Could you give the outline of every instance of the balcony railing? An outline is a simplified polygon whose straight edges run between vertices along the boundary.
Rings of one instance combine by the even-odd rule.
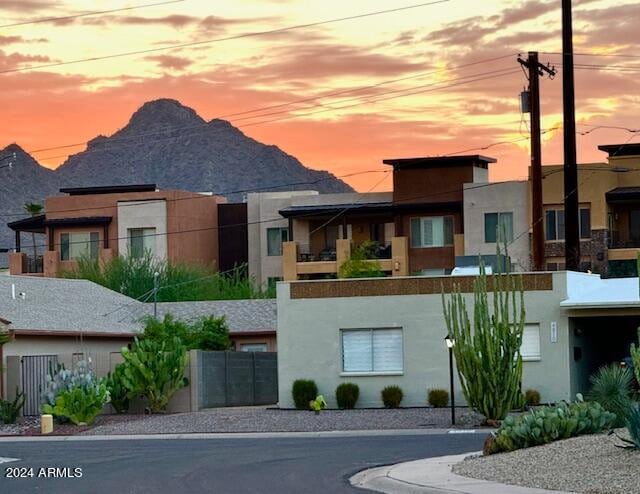
[[[297,257],[298,262],[337,261],[337,253],[335,247],[326,247],[320,250],[317,254],[311,253],[307,245],[299,245],[299,249]],[[391,242],[376,242],[378,241],[369,243],[366,250],[366,259],[377,260],[392,259],[392,246]]]
[[[613,249],[640,248],[640,235],[635,234],[631,235],[621,235],[620,232],[614,232],[610,233],[609,244],[608,248]]]

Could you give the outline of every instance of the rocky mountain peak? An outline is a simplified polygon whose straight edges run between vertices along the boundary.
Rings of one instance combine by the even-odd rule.
[[[159,99],[144,103],[132,116],[125,129],[130,128],[179,127],[193,125],[204,124],[205,122],[193,109],[185,106],[173,99]]]

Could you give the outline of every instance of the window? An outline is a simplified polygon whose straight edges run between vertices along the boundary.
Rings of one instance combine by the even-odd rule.
[[[276,288],[277,283],[283,280],[283,278],[281,277],[268,277],[267,284],[268,289],[271,290],[275,290]]]
[[[282,243],[289,241],[289,232],[288,228],[267,228],[267,256],[282,256]]]
[[[513,213],[509,212],[502,212],[500,213],[487,213],[484,215],[485,235],[485,243],[496,243],[497,240],[509,242],[513,241]]]
[[[155,254],[156,235],[155,237],[156,229],[154,228],[137,228],[128,230],[128,252],[131,257],[138,258],[142,257],[146,253]]]
[[[240,351],[243,352],[266,352],[267,350],[267,344],[265,343],[252,343],[250,344],[241,344],[240,347]]]
[[[343,373],[397,373],[403,371],[403,338],[402,329],[370,329],[342,330]]]
[[[540,347],[540,333],[539,324],[525,324],[520,352],[524,361],[541,360]]]
[[[438,247],[453,245],[453,219],[450,215],[443,217],[433,217],[411,218],[411,248]]]
[[[76,233],[62,233],[60,238],[61,246],[61,261],[76,260],[82,257],[87,257],[91,259],[98,259],[98,252],[99,232],[78,232]]]
[[[545,239],[548,241],[559,241],[565,239],[565,219],[564,210],[560,209],[554,209],[545,211]],[[580,239],[591,239],[590,214],[590,210],[587,208],[580,208],[579,213],[579,223]]]

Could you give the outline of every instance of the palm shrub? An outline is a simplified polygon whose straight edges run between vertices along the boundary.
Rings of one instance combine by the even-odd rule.
[[[336,401],[339,408],[346,409],[354,409],[359,397],[359,386],[354,383],[346,382],[348,383],[342,383],[337,386],[335,394],[336,394]]]
[[[316,384],[313,380],[299,379],[293,382],[292,395],[296,409],[301,410],[305,410],[309,409],[309,403],[318,396],[318,389]]]
[[[128,411],[130,403],[129,394],[129,390],[125,384],[124,379],[124,366],[121,364],[115,367],[114,372],[109,372],[105,378],[105,383],[110,395],[110,403],[116,413],[121,414]]]
[[[386,408],[398,408],[402,402],[403,396],[403,391],[399,386],[395,385],[391,385],[386,387],[382,390],[381,395],[383,403]]]
[[[14,401],[4,400],[0,399],[0,422],[7,424],[11,424],[15,423],[20,412],[24,405],[25,399],[24,393],[20,393],[16,388],[16,395]]]
[[[449,401],[449,395],[447,391],[443,389],[431,389],[428,394],[428,400],[429,404],[435,408],[441,408],[446,407]]]
[[[558,405],[537,408],[519,416],[510,415],[505,418],[499,429],[490,436],[488,442],[485,446],[485,453],[489,454],[520,449],[549,443],[553,441],[586,434],[591,434],[603,432],[614,424],[616,416],[602,407],[598,402],[584,402],[579,394],[577,401],[570,404],[563,402]]]
[[[507,270],[506,274],[497,273],[491,276],[491,298],[488,294],[489,290],[484,266],[481,262],[480,273],[474,281],[473,331],[465,299],[459,285],[454,284],[452,292],[448,298],[442,295],[444,317],[449,335],[455,342],[453,350],[463,393],[468,404],[477,410],[490,420],[502,420],[509,411],[521,405],[522,357],[520,351],[525,321],[524,292],[521,277],[512,274]]]
[[[632,383],[633,377],[629,369],[615,364],[611,364],[600,368],[595,375],[591,376],[590,380],[592,385],[588,395],[588,399],[598,402],[607,410],[616,415],[615,427],[620,427],[624,426],[627,412],[630,409],[632,401]]]
[[[57,395],[54,406],[47,404],[43,405],[43,412],[59,417],[63,417],[68,419],[73,423],[77,425],[88,425],[92,424],[95,418],[102,410],[105,404],[109,403],[109,393],[104,380],[98,380],[87,386],[74,386],[70,389],[63,391]]]
[[[161,340],[153,339],[135,339],[131,349],[123,348],[122,353],[124,359],[122,381],[129,391],[129,397],[139,396],[146,398],[151,413],[157,413],[165,410],[170,400],[176,392],[187,384],[184,373],[188,358],[185,347],[179,337],[174,337]]]

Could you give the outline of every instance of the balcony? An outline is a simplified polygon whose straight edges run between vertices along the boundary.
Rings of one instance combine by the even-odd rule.
[[[638,255],[640,252],[640,235],[634,232],[613,231],[610,235],[608,250],[608,260],[636,260]]]
[[[343,239],[337,239],[335,249],[325,248],[316,253],[312,253],[294,241],[283,243],[283,277],[285,281],[292,281],[307,277],[313,277],[325,275],[332,275],[337,277],[341,264],[350,259],[353,246],[351,240]],[[408,237],[393,237],[390,243],[376,243],[370,261],[378,263],[381,270],[393,276],[408,276]]]

